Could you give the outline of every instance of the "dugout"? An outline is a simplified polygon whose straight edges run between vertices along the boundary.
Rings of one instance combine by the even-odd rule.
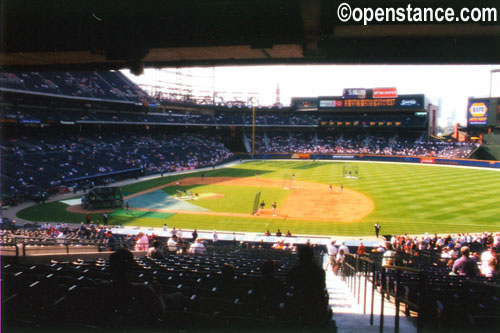
[[[123,198],[121,190],[119,187],[97,187],[92,189],[86,194],[82,198],[82,207],[87,210],[93,210],[111,208],[118,208],[123,206]]]

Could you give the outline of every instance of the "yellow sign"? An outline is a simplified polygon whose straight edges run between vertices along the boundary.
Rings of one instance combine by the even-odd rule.
[[[488,107],[482,102],[478,102],[471,104],[471,105],[469,109],[470,114],[474,117],[480,117],[484,116],[487,112],[488,111]]]

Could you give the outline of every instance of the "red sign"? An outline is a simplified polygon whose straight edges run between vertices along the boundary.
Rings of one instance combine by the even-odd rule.
[[[310,158],[310,154],[304,153],[297,153],[293,154],[291,158],[294,159],[308,159]]]
[[[395,88],[374,88],[373,91],[373,98],[397,98],[398,94],[397,93],[397,89]]]
[[[179,167],[175,168],[175,171],[177,172],[186,171],[193,170],[196,168],[193,166],[189,167]]]
[[[421,157],[420,159],[420,163],[430,164],[434,164],[435,163],[435,159],[431,157]]]

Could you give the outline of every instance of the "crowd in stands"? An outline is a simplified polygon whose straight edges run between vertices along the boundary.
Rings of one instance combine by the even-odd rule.
[[[30,193],[47,192],[51,189],[74,187],[78,187],[79,179],[90,178],[109,173],[108,180],[121,172],[135,169],[139,175],[175,171],[179,168],[196,168],[213,166],[230,158],[232,154],[224,145],[211,138],[198,134],[146,134],[138,132],[130,132],[87,134],[59,133],[51,137],[25,137],[7,140],[2,144],[2,185],[5,193],[13,194],[26,192]]]
[[[63,272],[81,267],[92,273],[85,277],[91,280],[91,291],[104,286],[115,288],[108,283],[139,284],[152,287],[146,294],[160,300],[161,306],[152,312],[156,316],[132,320],[127,318],[127,323],[133,325],[167,325],[163,316],[171,312],[184,313],[190,320],[181,322],[183,326],[193,318],[193,313],[202,313],[206,315],[199,325],[213,325],[214,311],[225,318],[242,317],[266,321],[266,325],[275,320],[281,322],[292,321],[296,324],[325,323],[330,316],[327,310],[328,298],[325,293],[325,272],[317,260],[319,251],[325,251],[330,259],[327,269],[331,269],[337,274],[344,274],[344,262],[351,256],[374,259],[381,273],[387,266],[405,266],[417,268],[436,286],[426,285],[426,292],[433,292],[441,297],[446,294],[446,288],[468,291],[462,287],[470,281],[498,284],[500,277],[500,233],[468,233],[444,236],[427,234],[419,236],[397,235],[372,248],[364,246],[362,241],[357,248],[333,241],[326,249],[308,244],[299,247],[281,248],[282,239],[272,246],[268,243],[240,243],[236,241],[219,241],[216,230],[208,238],[201,239],[196,229],[187,232],[180,229],[163,227],[169,236],[146,235],[140,231],[137,235],[118,235],[111,233],[109,228],[91,221],[76,227],[69,227],[65,223],[47,224],[29,228],[10,228],[2,231],[2,246],[13,241],[19,243],[20,239],[41,241],[41,245],[62,244],[70,240],[95,240],[103,245],[99,250],[114,252],[109,261],[100,260],[93,262],[78,261],[64,266]],[[17,278],[7,264],[1,272],[8,285],[13,286],[20,280],[30,284],[41,277],[26,281]],[[119,276],[114,276],[113,262],[118,256],[129,263],[120,269],[133,270],[133,274],[123,273]],[[47,266],[32,266],[22,278],[26,277],[40,269],[46,275]],[[483,312],[490,313],[499,304],[493,298]],[[410,291],[416,286],[410,275],[404,277]],[[107,291],[109,301],[120,298],[120,303],[129,301]],[[140,257],[135,257],[128,251],[140,251]],[[386,272],[386,279],[392,279],[396,277]],[[465,301],[454,296],[455,303]],[[478,292],[481,285],[471,285]],[[16,274],[23,269],[15,268]],[[104,324],[99,319],[96,325]],[[110,311],[101,307],[99,311]],[[423,260],[427,256],[433,260]],[[61,267],[60,263],[51,267]],[[82,269],[78,277],[82,279]],[[71,280],[71,284],[81,285]]]
[[[451,274],[464,275],[474,277],[480,276],[489,277],[500,277],[500,233],[496,234],[486,232],[478,234],[473,234],[467,233],[454,235],[440,236],[436,234],[432,235],[427,234],[420,237],[400,236],[396,236],[390,241],[393,248],[397,253],[416,254],[426,251],[432,253],[436,253],[440,259],[438,259],[442,264],[451,269]],[[466,257],[473,261],[473,267],[472,271],[463,271],[457,268],[457,262],[464,254],[466,251]],[[499,258],[495,257],[498,252]]]
[[[50,265],[37,265],[26,267],[3,263],[2,280],[8,287],[4,296],[8,301],[8,310],[4,315],[15,322],[28,318],[37,325],[51,325],[57,315],[57,324],[90,324],[99,327],[171,327],[180,324],[180,328],[205,327],[238,327],[243,319],[259,325],[282,327],[328,327],[331,317],[328,307],[328,298],[325,288],[325,273],[318,261],[317,253],[307,246],[299,249],[298,256],[285,251],[276,251],[264,246],[253,247],[225,244],[219,247],[215,230],[211,240],[200,240],[195,229],[189,238],[173,228],[167,244],[167,239],[138,233],[129,243],[125,241],[114,247],[116,236],[100,227],[82,224],[79,228],[68,229],[64,224],[44,226],[37,229],[27,230],[4,231],[4,237],[34,237],[38,239],[57,239],[55,234],[65,232],[72,235],[83,235],[88,232],[104,234],[107,239],[107,250],[113,252],[108,260],[99,259],[95,261],[78,260],[71,263],[54,263]],[[30,289],[30,294],[24,294],[24,285],[33,286],[41,283],[59,296],[37,294],[38,288]],[[78,314],[84,308],[86,314],[84,323],[80,322]],[[71,287],[70,292],[61,300],[59,293]],[[26,303],[38,305],[27,313]],[[141,251],[140,257],[134,257],[130,250]],[[55,284],[51,285],[51,280],[46,280],[47,274],[54,277]],[[58,299],[64,302],[64,307],[55,306]],[[169,241],[176,239],[174,249]],[[189,251],[178,251],[184,247]],[[208,251],[207,243],[211,245]]]
[[[112,108],[95,107],[85,110],[81,108],[61,109],[37,106],[15,106],[6,103],[2,108],[4,117],[20,123],[52,123],[57,122],[100,123],[139,124],[190,125],[227,126],[231,125],[244,126],[252,126],[252,113],[241,111],[236,112],[230,111],[226,112],[218,111],[211,114],[206,114],[193,112],[187,115],[183,112],[161,109],[152,109],[147,112],[142,109],[113,110]],[[279,114],[269,113],[256,114],[255,120],[256,126],[285,126],[289,127],[302,126],[315,127],[318,123],[313,117],[286,113]]]
[[[354,135],[320,136],[314,133],[300,132],[295,132],[291,133],[269,133],[264,137],[256,138],[256,151],[260,153],[304,153],[327,154],[364,154],[387,155],[410,156],[425,156],[455,158],[467,158],[477,144],[436,141],[425,142],[416,137],[400,137],[395,135],[391,137],[382,136],[358,135]]]
[[[431,267],[441,267],[446,274],[477,278],[481,277],[500,279],[500,233],[482,232],[484,233],[465,233],[442,235],[427,233],[421,236],[399,235],[394,235],[390,239],[382,241],[379,245],[369,249],[361,242],[356,251],[351,250],[342,243],[338,248],[335,241],[328,245],[327,249],[333,271],[339,269],[338,262],[343,263],[344,253],[354,253],[361,256],[378,258],[380,266],[392,265],[411,266],[427,265]],[[460,265],[460,261],[464,256],[468,258],[472,266],[470,270],[464,270]]]
[[[96,71],[94,72],[26,72],[4,73],[0,74],[0,86],[7,88],[17,90],[84,98],[90,98],[125,102],[144,103],[154,100],[143,91],[136,85],[129,80],[119,71]]]

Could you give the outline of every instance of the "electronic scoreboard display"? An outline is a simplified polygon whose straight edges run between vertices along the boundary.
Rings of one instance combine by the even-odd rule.
[[[318,109],[326,111],[332,110],[333,111],[360,110],[375,110],[379,111],[392,110],[410,110],[425,109],[425,99],[424,95],[399,95],[401,96],[390,98],[356,98],[348,99],[341,97],[318,97]]]
[[[318,109],[318,98],[316,97],[293,97],[291,101],[292,108],[299,111],[314,111]]]

